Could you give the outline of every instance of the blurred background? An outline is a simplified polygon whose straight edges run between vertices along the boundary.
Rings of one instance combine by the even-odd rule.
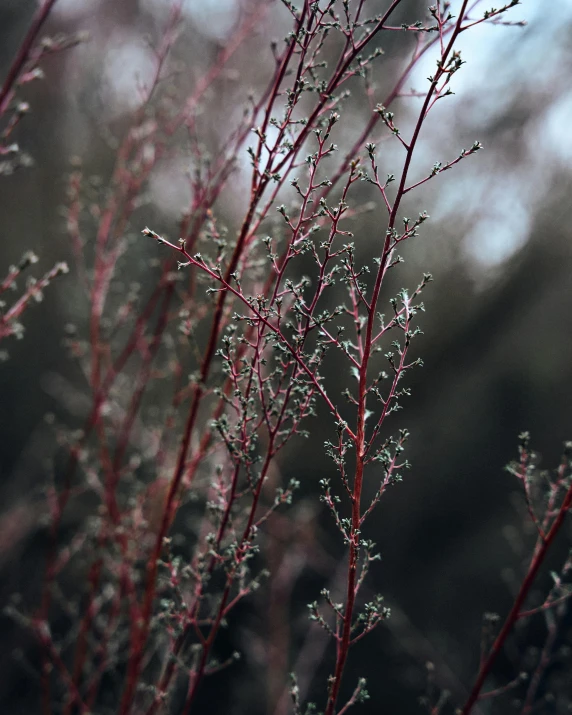
[[[403,210],[413,216],[426,209],[431,217],[418,241],[402,248],[406,260],[384,300],[402,286],[415,287],[424,271],[435,276],[424,295],[423,333],[415,346],[425,365],[408,377],[413,394],[392,422],[411,431],[406,457],[413,464],[402,484],[391,490],[370,522],[367,536],[375,540],[383,559],[372,571],[368,587],[383,594],[394,617],[357,647],[348,669],[348,684],[366,675],[371,699],[360,712],[412,714],[424,711],[418,700],[426,688],[426,662],[434,662],[436,687],[449,689],[460,702],[477,667],[482,613],[507,612],[530,541],[516,480],[502,469],[517,454],[517,434],[527,429],[546,469],[557,466],[565,439],[572,439],[572,234],[569,220],[572,190],[572,4],[565,0],[526,0],[505,18],[528,21],[526,27],[482,26],[464,35],[458,45],[467,63],[453,79],[454,96],[440,102],[425,125],[413,173],[421,178],[436,161],[446,163],[478,139],[485,149],[417,191]],[[43,533],[37,523],[35,491],[45,480],[46,461],[54,452],[53,436],[44,423],[47,412],[76,427],[89,406],[85,378],[64,347],[67,324],[86,330],[87,304],[80,290],[64,216],[68,177],[75,161],[104,188],[113,165],[114,148],[138,103],[139,87],[153,71],[151,45],[167,18],[167,0],[58,0],[44,34],[88,32],[88,40],[44,62],[45,79],[27,85],[20,96],[32,105],[15,138],[34,165],[0,177],[0,272],[3,276],[28,248],[39,255],[38,276],[59,260],[67,260],[72,270],[47,289],[44,301],[25,313],[25,337],[2,345],[10,357],[0,364],[0,597],[4,605],[16,590],[32,603],[36,594]],[[316,599],[323,584],[339,590],[343,552],[338,535],[317,499],[319,479],[333,472],[320,447],[332,434],[328,420],[314,420],[311,440],[295,443],[279,465],[284,478],[296,477],[302,484],[301,495],[287,518],[299,528],[299,549],[311,530],[312,556],[305,555],[298,579],[286,586],[277,579],[260,594],[258,607],[270,597],[284,600],[293,631],[289,669],[298,663],[303,689],[310,699],[320,699],[332,660],[328,660],[304,683],[304,663],[327,645],[318,631],[305,643],[306,603]],[[278,3],[269,3],[251,42],[240,49],[204,105],[204,124],[216,138],[240,114],[246,94],[261,90],[272,62],[268,44],[289,32],[287,15]],[[265,655],[255,636],[266,628],[252,604],[240,608],[228,633],[229,641],[245,658],[206,685],[202,711],[212,713],[267,713]],[[181,70],[181,92],[192,88],[218,50],[229,40],[243,10],[240,0],[188,0],[175,56]],[[145,191],[133,231],[147,225],[174,235],[180,214],[189,202],[189,148],[182,142],[180,151],[157,166]],[[31,640],[6,619],[1,646],[0,712],[39,713],[36,676],[25,664]],[[37,5],[27,0],[0,0],[0,79],[4,77]],[[374,77],[378,102],[413,50],[410,37],[394,32],[380,41],[387,55]],[[231,191],[223,195],[221,212],[231,233],[235,230],[248,196],[249,164],[245,153]],[[351,143],[369,116],[366,102],[355,101],[347,110],[352,118],[337,141]],[[154,243],[128,263],[126,279],[146,286]],[[379,212],[355,220],[354,232],[362,242],[377,240]],[[419,100],[409,98],[395,104],[396,122],[406,133]],[[422,90],[435,60],[429,58],[416,69],[408,85]],[[498,673],[510,681],[522,664],[517,655],[500,660]],[[423,17],[424,3],[408,2],[398,19],[406,23]],[[561,566],[571,536],[568,530],[553,552],[555,570]],[[280,521],[275,522],[278,564],[282,558]],[[542,625],[528,634],[531,643],[542,643]],[[377,198],[364,183],[364,202]],[[387,4],[371,1],[371,16]],[[565,712],[547,703],[540,712]],[[509,698],[498,712],[512,712]],[[544,594],[550,579],[537,584]]]

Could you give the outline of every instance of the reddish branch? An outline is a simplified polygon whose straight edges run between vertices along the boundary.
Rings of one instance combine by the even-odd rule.
[[[324,715],[333,715],[338,697],[350,646],[356,595],[356,585],[361,524],[361,500],[366,452],[366,434],[365,430],[368,386],[368,368],[371,355],[373,330],[376,317],[376,310],[383,281],[391,254],[391,232],[395,225],[400,204],[405,192],[407,178],[413,155],[431,101],[445,72],[445,66],[460,31],[465,14],[468,0],[464,0],[454,29],[448,43],[441,56],[441,64],[432,81],[422,106],[407,152],[398,190],[390,215],[380,263],[370,303],[366,327],[366,333],[359,379],[356,449],[357,461],[353,486],[351,524],[347,578],[347,585],[342,632],[337,644],[336,664],[330,686],[330,691]]]
[[[545,562],[548,551],[555,540],[561,528],[565,518],[572,505],[572,486],[570,486],[552,523],[545,535],[539,536],[539,541],[532,557],[528,570],[510,611],[487,656],[482,663],[470,694],[462,710],[463,715],[468,715],[478,700],[486,679],[490,673],[497,657],[505,644],[517,621],[527,614],[522,609],[541,567]]]
[[[46,21],[54,5],[57,0],[44,0],[36,12],[26,35],[20,46],[9,70],[6,78],[0,92],[0,117],[4,114],[13,95],[14,87],[27,62],[34,43],[42,27]]]
[[[197,378],[182,390],[178,385],[172,403],[173,408],[189,401],[175,460],[146,563],[141,593],[135,586],[130,540],[137,532],[128,525],[118,489],[135,426],[164,331],[170,321],[169,304],[176,287],[165,266],[163,279],[134,325],[118,357],[113,358],[102,328],[109,288],[124,246],[122,240],[139,196],[158,160],[167,155],[169,139],[180,126],[194,129],[194,112],[232,55],[248,37],[259,18],[255,12],[246,17],[232,41],[220,53],[181,110],[163,126],[154,123],[145,139],[154,145],[153,158],[147,159],[139,129],[162,77],[162,71],[175,37],[182,2],[176,3],[157,53],[156,71],[132,127],[121,144],[111,182],[112,193],[102,212],[95,241],[94,276],[90,285],[83,270],[91,304],[90,329],[92,406],[82,442],[74,447],[62,492],[54,500],[52,544],[39,626],[47,624],[56,569],[56,535],[72,490],[72,478],[89,434],[96,432],[103,477],[102,492],[108,521],[102,521],[97,544],[118,547],[120,561],[119,586],[107,615],[105,634],[109,637],[126,601],[130,621],[127,672],[119,706],[121,715],[132,712],[145,664],[159,592],[159,570],[166,553],[167,538],[184,490],[189,488],[212,447],[212,436],[207,430],[189,459],[202,408],[211,393],[209,382],[223,333],[230,321],[230,306],[241,305],[249,322],[235,355],[223,355],[230,367],[210,414],[218,421],[230,402],[241,420],[239,443],[245,452],[254,434],[265,430],[264,460],[255,482],[249,462],[245,468],[249,501],[243,525],[235,527],[233,512],[241,496],[242,462],[230,455],[218,527],[212,542],[198,546],[197,553],[205,557],[207,578],[224,560],[221,553],[231,532],[237,548],[211,616],[203,617],[207,580],[197,579],[190,603],[184,605],[178,636],[170,638],[169,653],[147,712],[151,715],[163,704],[176,673],[182,648],[193,637],[198,645],[196,664],[191,668],[183,714],[190,712],[203,677],[209,672],[209,659],[223,620],[250,588],[236,583],[250,554],[254,532],[272,510],[264,511],[263,484],[279,449],[299,429],[300,416],[284,429],[296,379],[308,388],[299,408],[303,417],[315,397],[321,398],[340,427],[339,454],[344,451],[344,438],[355,447],[356,461],[352,482],[344,472],[341,476],[351,501],[350,527],[343,530],[349,544],[344,607],[333,609],[337,616],[335,665],[329,686],[325,715],[335,715],[350,647],[371,629],[369,621],[358,635],[354,633],[356,602],[365,571],[359,567],[362,524],[378,501],[398,466],[396,453],[386,469],[386,477],[370,506],[361,508],[365,466],[373,460],[371,449],[399,393],[397,384],[407,369],[411,313],[407,297],[391,325],[376,328],[378,302],[396,244],[415,233],[408,226],[399,237],[395,228],[403,197],[434,175],[407,186],[411,163],[425,119],[456,67],[453,45],[466,26],[468,0],[464,0],[454,24],[442,19],[437,3],[436,28],[405,27],[418,34],[437,28],[437,36],[423,45],[418,40],[412,57],[379,111],[373,115],[327,186],[320,183],[317,167],[330,152],[325,140],[337,119],[335,91],[366,66],[361,54],[380,32],[400,29],[386,24],[402,0],[397,0],[357,39],[355,32],[364,1],[358,1],[352,24],[347,10],[347,27],[342,27],[343,47],[330,77],[312,97],[317,97],[305,123],[297,122],[298,100],[289,100],[281,119],[276,120],[278,99],[302,84],[322,45],[311,45],[325,25],[326,11],[306,0],[295,16],[294,29],[262,96],[203,178],[196,179],[191,207],[181,229],[182,241],[178,246],[146,228],[144,232],[179,252],[192,267],[216,285],[216,299]],[[339,225],[347,216],[346,199],[353,184],[363,177],[357,157],[380,117],[395,134],[395,130],[384,109],[399,95],[414,65],[438,41],[441,57],[409,142],[398,136],[406,155],[393,203],[373,170],[389,216],[370,297],[348,257],[351,308],[345,310],[356,329],[356,348],[344,351],[358,376],[356,426],[344,423],[318,372],[319,358],[308,358],[303,351],[313,333],[340,350],[343,343],[315,318],[318,306],[328,283],[333,258],[351,250],[334,248],[334,239],[348,235]],[[301,163],[300,154],[318,127],[318,150],[309,166],[307,190],[298,189],[303,201],[297,221],[283,213],[290,234],[283,250],[272,259],[272,268],[256,299],[244,292],[237,278],[247,264],[257,233],[291,171]],[[257,135],[248,207],[228,261],[210,262],[194,253],[194,246],[232,172],[236,153],[243,147],[252,128]],[[86,713],[95,701],[108,654],[105,642],[98,649],[99,664],[81,693],[103,572],[103,561],[97,558],[90,568],[87,604],[69,673],[48,635],[42,638],[67,687],[66,714],[77,708]],[[312,223],[329,228],[327,239],[313,252],[319,267],[314,296],[307,304],[298,299],[298,323],[291,338],[283,326],[280,310],[272,315],[266,305],[291,310],[298,296],[283,289],[288,270]],[[366,428],[371,362],[378,340],[395,325],[406,335],[383,406],[373,428]],[[101,410],[128,358],[139,353],[142,357],[125,413],[111,437]],[[496,654],[521,611],[522,603],[565,512],[561,510],[536,552],[512,621],[510,615],[479,675],[465,713],[475,702]],[[268,339],[277,339],[285,354],[277,360],[282,371],[272,396],[283,400],[275,415],[266,405],[273,384],[265,377],[264,356]],[[80,177],[76,172],[72,180],[73,200],[69,223],[76,254],[82,267],[80,224]],[[246,401],[257,392],[262,414],[251,418],[231,401],[234,393]],[[26,60],[16,60],[0,97],[1,108]],[[347,172],[337,209],[329,209],[324,201]],[[44,710],[50,713],[48,661],[44,663]],[[143,336],[160,300],[159,316],[153,337]],[[344,713],[361,697],[362,681],[338,713]],[[185,304],[195,308],[195,275],[190,278]],[[243,394],[238,373],[247,361],[250,372]],[[128,303],[115,321],[115,330],[132,314]],[[167,420],[158,454],[158,467],[164,460]],[[54,1],[45,3],[37,15],[45,17]],[[271,126],[278,131],[270,145],[266,135]],[[451,168],[470,150],[441,168]]]

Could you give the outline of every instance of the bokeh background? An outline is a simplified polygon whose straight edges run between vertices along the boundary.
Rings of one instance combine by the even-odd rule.
[[[370,576],[370,589],[383,593],[395,616],[354,651],[347,681],[366,675],[372,698],[361,712],[411,714],[423,711],[417,700],[425,688],[425,662],[434,662],[436,683],[461,700],[477,664],[482,612],[506,612],[530,541],[515,480],[502,467],[516,455],[518,433],[527,429],[547,469],[557,465],[564,440],[572,438],[572,232],[570,225],[572,166],[572,5],[566,0],[526,0],[506,18],[527,21],[526,27],[484,26],[464,36],[460,44],[466,64],[453,80],[454,96],[440,103],[427,123],[417,156],[418,169],[451,159],[478,139],[486,149],[425,186],[412,200],[410,213],[426,210],[432,216],[417,243],[404,247],[405,261],[394,287],[414,286],[423,272],[431,272],[435,280],[424,294],[423,336],[416,344],[425,366],[410,376],[412,395],[393,423],[411,431],[407,454],[413,468],[380,506],[368,528],[383,557]],[[30,248],[40,256],[37,275],[64,258],[73,270],[49,288],[43,302],[26,313],[24,339],[6,344],[10,359],[0,365],[0,596],[4,604],[15,590],[34,600],[43,537],[32,495],[45,478],[46,461],[55,447],[43,416],[50,411],[74,427],[86,409],[84,378],[64,349],[65,324],[85,321],[86,305],[81,298],[62,211],[71,161],[80,156],[85,172],[106,181],[113,161],[113,137],[121,136],[138,101],[137,83],[153,70],[147,35],[153,40],[166,17],[164,0],[58,0],[45,33],[87,31],[90,39],[44,63],[45,79],[29,85],[23,94],[33,110],[18,129],[17,140],[35,165],[0,178],[0,273]],[[318,480],[332,471],[320,447],[332,435],[328,421],[314,421],[311,440],[297,443],[280,464],[284,478],[297,477],[304,486],[289,518],[299,523],[301,550],[307,530],[312,531],[312,553],[296,581],[283,589],[278,581],[259,598],[285,598],[295,635],[307,628],[305,607],[328,581],[336,593],[343,553],[339,538],[317,500]],[[250,635],[266,627],[247,606],[238,612],[228,638],[246,657],[205,690],[204,713],[270,713],[265,703],[265,655]],[[204,103],[212,133],[223,132],[249,90],[255,94],[267,76],[270,38],[280,39],[288,30],[285,12],[273,2],[251,44],[236,54],[227,75]],[[216,51],[227,42],[241,13],[240,0],[188,0],[176,56],[183,69],[183,87],[191,87]],[[1,640],[0,712],[37,713],[36,677],[24,661],[31,642],[6,619]],[[188,198],[186,146],[179,155],[157,167],[142,203],[140,225],[172,231]],[[0,78],[4,75],[36,8],[29,0],[0,0]],[[410,38],[397,33],[382,42],[387,58],[375,78],[380,98],[411,50]],[[222,211],[232,231],[247,198],[248,162],[245,156]],[[322,694],[327,667],[305,684],[302,650],[301,682],[311,698]],[[376,212],[351,229],[365,241],[376,241]],[[398,125],[407,128],[417,100],[409,99],[395,106]],[[418,67],[409,84],[421,88],[432,67],[429,60]],[[406,22],[422,17],[423,3],[409,2],[401,15]],[[351,104],[357,133],[368,115],[366,104]],[[133,260],[130,279],[146,284],[145,264]],[[569,531],[556,547],[553,567],[561,565]],[[499,673],[512,677],[515,662],[501,661]],[[6,528],[8,514],[19,513],[18,528]],[[325,646],[318,631],[311,639],[315,651]],[[292,663],[303,642],[293,636]]]

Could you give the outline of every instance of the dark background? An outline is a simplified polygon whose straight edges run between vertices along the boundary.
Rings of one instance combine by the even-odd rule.
[[[412,714],[423,711],[417,702],[425,687],[424,662],[434,661],[438,685],[449,688],[460,701],[477,667],[481,617],[484,610],[506,614],[532,536],[524,522],[518,484],[502,467],[516,456],[518,433],[528,429],[546,468],[557,466],[563,441],[572,438],[572,302],[570,209],[572,142],[569,129],[572,106],[572,11],[566,0],[546,4],[536,0],[513,10],[510,19],[528,19],[528,27],[487,27],[463,41],[463,56],[469,63],[454,81],[455,94],[429,120],[418,154],[419,167],[450,159],[479,139],[486,149],[426,186],[410,204],[410,214],[427,209],[432,218],[418,243],[404,248],[406,262],[394,284],[413,287],[425,270],[436,278],[424,294],[423,334],[416,346],[426,365],[409,376],[413,394],[393,423],[408,428],[411,433],[406,456],[413,465],[402,485],[393,488],[370,521],[368,535],[377,542],[383,561],[372,571],[369,586],[384,595],[395,616],[360,645],[350,660],[347,683],[366,675],[372,700],[360,712]],[[0,514],[21,513],[21,530],[15,534],[1,531],[0,561],[3,603],[17,589],[33,602],[42,541],[31,494],[44,478],[45,460],[54,450],[43,416],[52,411],[75,426],[83,413],[84,379],[62,346],[65,324],[72,321],[81,327],[85,316],[61,212],[72,155],[81,155],[85,171],[107,177],[114,155],[103,139],[104,127],[120,135],[128,120],[134,73],[146,69],[142,35],[161,26],[152,2],[61,2],[46,31],[90,31],[91,40],[45,62],[46,79],[28,86],[23,94],[33,109],[18,131],[17,140],[36,165],[0,179],[0,266],[2,274],[28,248],[40,255],[38,275],[60,259],[69,260],[73,270],[48,289],[45,300],[25,314],[25,339],[6,344],[11,359],[0,365]],[[309,442],[297,442],[283,458],[282,474],[302,481],[302,496],[292,509],[292,519],[317,531],[319,569],[307,566],[293,588],[291,619],[295,635],[306,631],[305,606],[328,581],[336,593],[336,568],[343,558],[339,538],[317,500],[317,481],[333,472],[320,447],[332,434],[328,421],[314,421]],[[205,687],[203,712],[263,713],[264,657],[248,633],[265,630],[255,608],[241,607],[228,637],[232,646],[244,652],[244,661]],[[288,31],[278,8],[267,16],[265,30],[233,63],[239,78],[207,101],[215,134],[247,88],[262,84],[267,40]],[[36,679],[12,657],[32,647],[28,639],[7,622],[2,635],[0,710],[7,713],[37,713]],[[218,17],[207,2],[186,17],[184,46],[176,51],[187,67],[190,87],[205,61],[225,39],[225,21],[231,24],[233,2],[228,1]],[[185,197],[185,185],[171,165],[154,182],[140,220],[159,230],[174,225]],[[0,78],[4,75],[30,20],[34,3],[0,1]],[[409,47],[401,36],[387,40],[387,71],[399,66]],[[240,218],[240,189],[224,209],[230,227]],[[376,240],[376,215],[368,214],[360,227],[365,240]],[[328,659],[310,687],[310,697],[322,697]],[[554,549],[554,569],[562,564],[569,532]],[[395,110],[405,128],[414,105],[402,102]],[[504,658],[497,672],[507,680],[515,675],[510,658]],[[527,634],[532,643],[542,642],[541,623]],[[432,69],[424,64],[411,82],[419,84]],[[133,279],[145,284],[146,274],[133,262]],[[363,120],[366,109],[357,104],[351,109]],[[390,86],[390,76],[380,75],[379,86]]]

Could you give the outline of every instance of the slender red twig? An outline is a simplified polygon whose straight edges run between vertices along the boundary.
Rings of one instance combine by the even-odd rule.
[[[463,715],[469,715],[477,700],[487,678],[498,656],[521,614],[522,608],[541,567],[545,562],[547,553],[559,532],[566,516],[572,505],[572,486],[570,486],[566,493],[559,510],[549,530],[539,544],[533,556],[527,572],[511,608],[492,646],[488,655],[480,667],[478,674],[468,698],[462,709]]]
[[[0,91],[0,117],[4,114],[8,105],[12,98],[14,86],[25,65],[35,41],[42,27],[46,21],[54,5],[57,0],[44,0],[35,13],[27,33],[19,48],[9,69],[5,80]]]

